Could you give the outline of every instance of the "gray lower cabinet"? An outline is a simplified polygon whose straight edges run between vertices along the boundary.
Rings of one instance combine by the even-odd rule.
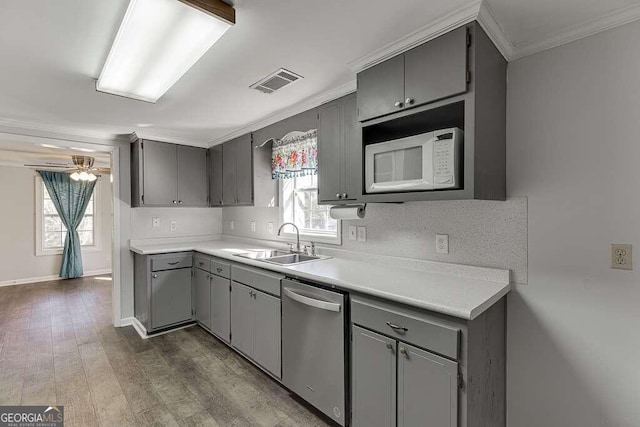
[[[211,301],[210,305],[211,315],[211,330],[214,334],[227,343],[230,342],[230,308],[231,286],[228,278],[218,276],[214,274],[211,277]]]
[[[199,268],[194,268],[193,273],[193,280],[195,296],[195,309],[196,321],[208,329],[212,329],[212,300],[211,277],[210,273]]]
[[[231,304],[231,345],[278,378],[281,378],[281,302],[279,298],[245,285],[232,281]]]
[[[407,344],[400,341],[398,348],[397,393],[398,417],[397,426],[413,426],[422,425],[426,419],[430,427],[457,427],[458,363],[449,360]]]
[[[193,321],[194,315],[192,295],[192,252],[181,253],[152,255],[142,255],[136,254],[134,260],[134,314],[139,323],[150,333],[163,329]]]
[[[353,336],[352,345],[352,425],[357,426],[396,426],[396,360],[397,344],[395,340],[354,325],[352,331]]]
[[[205,149],[179,145],[156,141],[138,139],[131,144],[132,206],[136,207],[149,206],[208,206],[207,153]]]
[[[354,93],[322,105],[318,110],[318,187],[319,195],[318,199],[320,204],[331,204],[354,203],[362,196],[362,143],[361,130],[357,118],[356,94]]]

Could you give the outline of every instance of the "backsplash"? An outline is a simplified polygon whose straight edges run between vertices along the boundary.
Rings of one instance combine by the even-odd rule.
[[[518,283],[527,283],[527,198],[515,197],[504,201],[444,201],[410,202],[399,204],[368,204],[365,220],[342,220],[342,245],[340,249],[374,254],[499,268],[511,270],[511,281]],[[222,209],[222,231],[224,235],[271,240],[281,240],[274,235],[279,225],[279,208],[255,207],[229,207]],[[348,225],[367,226],[367,242],[348,240]],[[435,234],[449,234],[449,254],[440,254],[435,251]],[[251,232],[250,221],[256,221],[256,232]],[[269,221],[274,223],[274,234],[269,234]],[[234,230],[230,230],[230,221],[234,221]]]
[[[212,236],[221,234],[221,214],[220,209],[204,208],[153,208],[146,207],[131,209],[131,239],[144,239],[199,236]],[[152,218],[156,217],[160,219],[160,226],[153,229]],[[176,222],[176,230],[172,231],[170,226],[172,221]]]

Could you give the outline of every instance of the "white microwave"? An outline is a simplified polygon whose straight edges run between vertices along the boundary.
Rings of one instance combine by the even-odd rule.
[[[461,187],[461,161],[463,142],[463,131],[458,128],[449,128],[398,139],[367,145],[365,149],[365,187],[367,193],[417,191],[444,189],[455,189]]]

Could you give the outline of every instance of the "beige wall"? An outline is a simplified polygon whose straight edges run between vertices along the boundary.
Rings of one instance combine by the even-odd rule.
[[[3,228],[0,239],[0,284],[6,284],[15,281],[21,282],[57,276],[61,265],[62,255],[36,256],[35,248],[36,242],[35,180],[36,172],[26,168],[1,166],[0,171],[0,198],[3,202],[0,216]],[[112,187],[108,179],[103,179],[99,187],[100,204],[99,221],[101,248],[100,252],[83,252],[83,266],[85,272],[111,270],[112,202]]]
[[[566,426],[593,427],[632,427],[640,424],[640,371],[637,366],[640,347],[640,262],[632,272],[609,269],[610,243],[631,243],[640,251],[640,192],[638,126],[640,115],[640,56],[638,52],[640,26],[637,22],[513,62],[509,65],[508,108],[508,195],[528,197],[528,285],[517,285],[508,300],[508,425],[513,427]]]

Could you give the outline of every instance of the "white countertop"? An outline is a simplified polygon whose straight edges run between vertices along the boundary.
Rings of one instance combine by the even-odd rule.
[[[474,319],[510,291],[510,284],[437,273],[413,270],[338,258],[323,259],[296,265],[284,266],[239,257],[234,254],[255,250],[274,249],[261,246],[222,240],[213,241],[157,244],[135,244],[130,246],[131,251],[144,255],[188,251],[195,251],[240,263],[282,273],[289,276],[325,283],[346,290],[383,298],[388,300],[469,320]]]

